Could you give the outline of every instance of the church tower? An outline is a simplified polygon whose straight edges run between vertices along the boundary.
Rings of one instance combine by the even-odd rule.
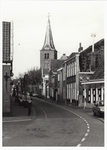
[[[52,32],[50,22],[50,17],[48,13],[48,19],[46,31],[45,37],[44,44],[41,50],[40,51],[40,67],[42,71],[42,77],[48,74],[48,72],[51,66],[51,60],[57,59],[57,50],[55,48],[53,40]]]

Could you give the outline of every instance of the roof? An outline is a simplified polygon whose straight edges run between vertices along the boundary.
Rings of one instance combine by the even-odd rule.
[[[44,44],[42,50],[55,50],[55,48],[53,40],[52,32],[50,22],[50,20],[48,16],[48,20],[47,27],[45,37]]]
[[[89,54],[92,54],[92,45],[90,46],[86,49],[85,50],[80,52],[79,60],[80,68],[81,73],[82,72],[89,71],[90,69],[90,63],[94,64],[93,63],[92,60],[90,56],[92,56]],[[93,52],[95,55],[95,68],[97,68],[98,67],[101,60],[102,58],[103,60],[103,55],[101,54],[104,54],[104,39],[101,39],[101,40],[95,43],[94,46],[94,52]]]
[[[64,61],[65,60],[59,60],[61,59],[57,60],[51,60],[51,70],[54,72],[56,72],[62,65]]]
[[[76,55],[77,53],[78,55],[78,52],[74,52],[72,53],[67,57],[70,58]]]
[[[97,51],[98,51],[99,47],[104,46],[104,39],[101,39],[101,40],[95,43],[94,46],[94,50]],[[89,46],[89,47],[82,51],[81,51],[80,55],[86,55],[86,54],[91,52],[92,50],[92,45]]]
[[[68,59],[68,55],[67,57],[66,54],[63,54],[60,59],[60,60],[64,60]]]
[[[91,81],[93,79],[104,79],[104,60],[102,60],[102,61],[98,67],[95,71],[94,74],[90,77]]]

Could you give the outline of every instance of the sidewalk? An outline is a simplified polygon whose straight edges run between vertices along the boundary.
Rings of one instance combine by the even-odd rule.
[[[20,107],[18,102],[15,102],[15,98],[13,96],[11,99],[11,117],[3,117],[3,122],[13,121],[20,120],[24,120],[22,121],[26,120],[30,120],[35,118],[36,117],[34,109],[32,108],[31,114],[32,115],[28,116],[28,108],[25,108],[21,106]]]
[[[85,109],[82,107],[77,107],[69,105],[68,104],[69,109],[71,107],[73,109],[80,111],[80,112],[88,114],[89,113],[93,115],[92,108],[90,108],[86,107]],[[99,118],[97,115],[96,118],[104,123],[104,118],[102,117]]]

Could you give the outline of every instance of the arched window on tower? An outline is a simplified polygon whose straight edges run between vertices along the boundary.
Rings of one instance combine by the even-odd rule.
[[[47,53],[47,59],[49,59],[49,53]]]
[[[49,59],[49,53],[45,53],[44,58],[45,59]]]
[[[46,54],[45,52],[44,59],[46,59]]]

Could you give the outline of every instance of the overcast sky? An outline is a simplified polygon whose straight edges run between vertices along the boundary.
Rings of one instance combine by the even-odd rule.
[[[40,67],[40,50],[42,49],[44,42],[46,30],[48,13],[52,14],[51,15],[50,19],[51,23],[51,26],[55,47],[58,52],[58,58],[60,58],[65,52],[67,56],[68,54],[69,56],[72,52],[76,52],[78,51],[79,43],[81,42],[84,49],[91,45],[92,45],[93,38],[91,36],[92,33],[96,33],[96,37],[94,41],[96,42],[104,38],[104,3],[100,1],[98,2],[93,1],[87,2],[83,2],[75,1],[77,2],[69,1],[36,1],[32,0],[26,1],[27,0],[17,1],[7,1],[3,0],[1,5],[2,11],[2,21],[13,21],[14,23],[14,47],[13,66],[13,70],[14,76],[18,76],[19,73],[23,73],[26,72],[32,68]]]

